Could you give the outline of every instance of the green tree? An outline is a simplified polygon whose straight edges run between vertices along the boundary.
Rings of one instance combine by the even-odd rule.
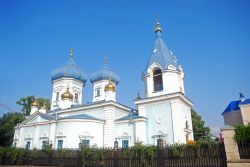
[[[209,140],[210,138],[209,133],[210,135],[210,128],[207,126],[205,126],[205,121],[203,120],[202,119],[200,115],[198,115],[192,108],[191,113],[193,129],[194,139],[196,141],[200,141]]]
[[[22,122],[25,118],[23,114],[23,113],[14,112],[12,113],[6,113],[1,117],[0,118],[0,146],[10,146],[12,144],[13,140],[14,132],[14,128],[17,124]]]
[[[250,143],[250,124],[246,125],[238,124],[240,125],[235,125],[235,134],[234,138],[237,142],[238,143],[244,144],[245,143]]]
[[[21,112],[22,110],[23,114],[28,115],[30,114],[31,108],[31,103],[36,99],[39,104],[39,108],[42,108],[40,107],[44,106],[48,109],[50,109],[50,100],[45,98],[35,98],[35,96],[31,95],[33,96],[21,97],[16,103],[21,106],[22,106]]]

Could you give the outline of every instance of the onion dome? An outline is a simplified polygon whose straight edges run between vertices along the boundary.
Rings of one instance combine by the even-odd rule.
[[[71,47],[70,52],[70,56],[68,61],[65,65],[65,66],[58,68],[53,71],[52,72],[51,77],[51,81],[53,81],[60,78],[64,77],[73,78],[81,81],[85,83],[87,79],[87,77],[85,73],[77,66],[76,65],[73,58],[73,50]]]
[[[92,84],[97,81],[104,80],[109,80],[109,79],[115,83],[118,84],[119,82],[119,76],[113,72],[109,69],[106,56],[105,55],[104,66],[101,70],[100,70],[92,74],[91,79],[90,77],[90,82],[91,80]]]
[[[67,88],[66,92],[61,95],[61,99],[64,100],[73,100],[73,95],[69,92],[69,88]]]
[[[31,106],[36,107],[40,106],[39,105],[39,104],[36,99],[31,103]]]
[[[106,86],[105,84],[105,88],[104,91],[113,91],[114,93],[115,89],[115,87],[112,83],[110,78],[109,80],[109,82]]]

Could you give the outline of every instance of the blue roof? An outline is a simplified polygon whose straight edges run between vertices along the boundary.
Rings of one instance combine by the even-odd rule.
[[[177,64],[175,56],[173,54],[168,48],[164,42],[161,37],[161,31],[157,31],[156,34],[156,38],[152,54],[149,60],[145,70],[144,72],[147,73],[147,70],[154,62],[158,64],[163,68],[161,69],[167,69],[170,64],[171,64],[177,68]]]
[[[92,74],[91,78],[90,79],[90,80],[92,83],[96,81],[104,80],[104,79],[108,80],[110,79],[117,84],[119,83],[119,76],[115,73],[111,71],[107,65],[103,65],[105,66],[100,70]]]
[[[227,112],[239,110],[240,108],[239,109],[240,100],[236,101],[231,101],[227,107],[222,114],[222,115]]]
[[[98,120],[102,120],[97,118],[96,118],[86,114],[79,114],[77,115],[72,115],[64,117],[57,118],[59,119],[57,120],[68,119],[83,119]]]
[[[246,104],[250,104],[250,99],[246,99],[239,104],[241,105]]]
[[[38,111],[38,115],[44,119],[49,120],[54,120],[56,118],[52,115],[46,114],[39,112]]]
[[[53,71],[52,70],[51,77],[51,81],[64,77],[67,77],[76,79],[81,81],[85,83],[87,79],[87,75],[77,66],[76,65],[73,59],[73,56],[71,55],[68,61],[65,65],[65,66],[58,68]]]
[[[246,104],[250,104],[250,99],[245,99],[243,94],[241,92],[240,94],[240,100],[235,101],[231,101],[222,114],[223,115],[224,113],[236,111],[240,109],[240,107],[238,106]]]
[[[115,121],[120,121],[132,119],[141,118],[146,118],[141,116],[140,115],[139,117],[138,112],[132,112],[130,113],[126,116],[120,118]]]

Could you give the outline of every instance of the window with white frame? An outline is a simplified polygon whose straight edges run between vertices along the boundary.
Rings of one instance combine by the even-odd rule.
[[[78,93],[75,93],[75,102],[78,102]]]
[[[56,92],[56,101],[60,100],[59,99],[59,92]]]
[[[95,93],[96,91],[96,95],[94,96],[98,97],[101,96],[101,90],[99,86],[97,89],[96,87]]]
[[[128,148],[129,146],[129,140],[128,139],[124,139],[123,141],[122,139],[122,148]]]
[[[59,150],[63,148],[63,140],[59,139],[57,143],[57,149],[59,149]]]
[[[28,141],[27,140],[25,148],[28,149],[30,149],[31,143],[32,142]]]
[[[89,146],[90,146],[90,140],[85,139],[81,141],[82,145]]]
[[[42,143],[42,149],[44,149],[47,143],[47,141],[43,140]]]

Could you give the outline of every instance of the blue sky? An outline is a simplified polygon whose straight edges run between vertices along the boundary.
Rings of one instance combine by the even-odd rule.
[[[163,30],[162,36],[168,47],[174,52],[186,75],[185,82],[186,96],[193,101],[195,109],[210,126],[223,126],[223,120],[221,114],[231,100],[237,100],[239,91],[243,90],[244,96],[250,98],[250,20],[250,1],[244,0],[191,0],[163,1],[159,0],[149,1],[109,1],[45,0],[41,1],[29,0],[1,0],[0,5],[0,76],[1,80],[0,89],[0,102],[16,110],[20,108],[14,103],[21,97],[31,95],[40,97],[51,98],[51,88],[50,75],[52,70],[65,64],[68,58],[70,46],[75,48],[75,60],[78,66],[90,76],[94,72],[100,69],[103,65],[103,54],[107,54],[110,68],[121,77],[117,92],[118,102],[134,107],[133,100],[138,90],[144,95],[143,83],[140,78],[140,74],[144,69],[151,54],[155,38],[154,29],[157,15],[159,15],[161,26]],[[84,103],[92,100],[92,86],[88,79],[84,92]],[[0,107],[1,114],[7,111]]]

